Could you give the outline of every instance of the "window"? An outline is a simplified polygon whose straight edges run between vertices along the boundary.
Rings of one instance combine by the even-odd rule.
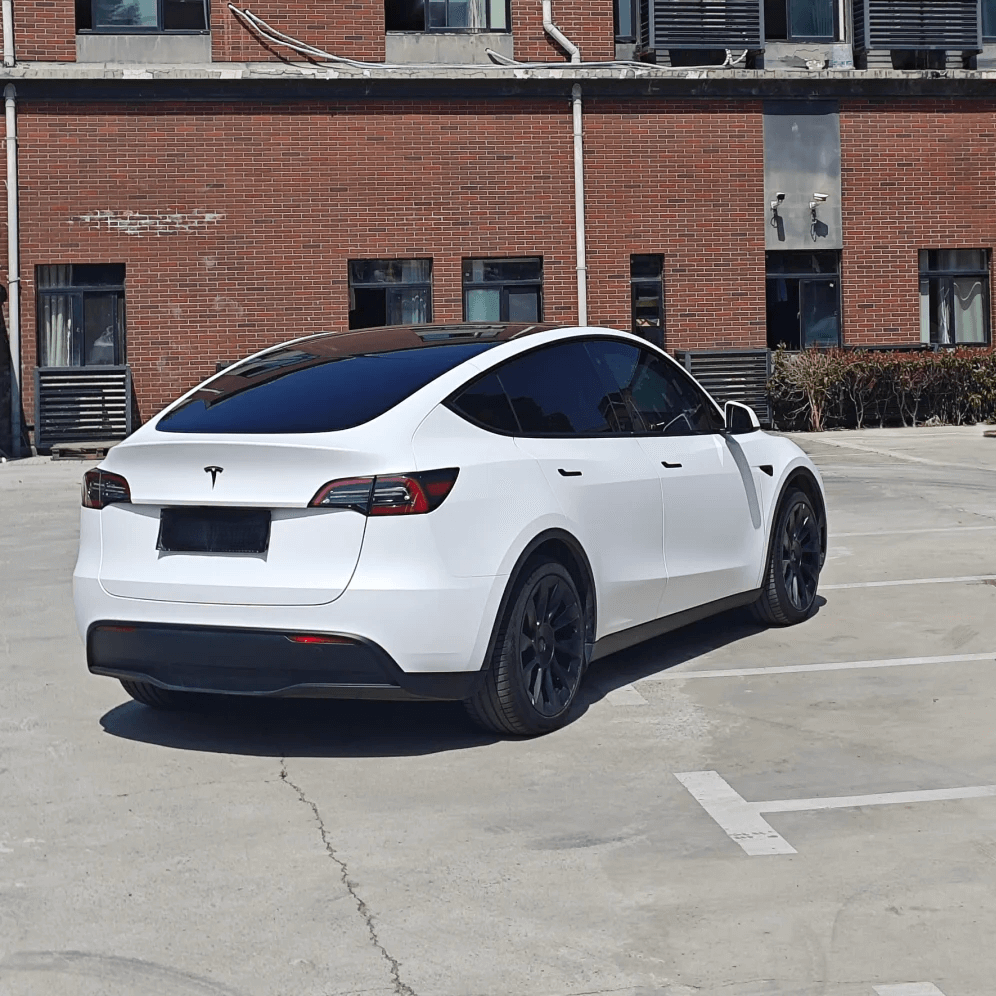
[[[989,340],[989,263],[987,250],[921,250],[919,255],[921,342],[943,345],[964,344],[986,344]]]
[[[719,432],[726,423],[709,398],[682,370],[659,355],[627,343],[604,340],[590,344],[589,350],[598,367],[611,382],[615,391],[613,395],[628,406],[634,431],[646,433],[669,435],[683,435]]]
[[[500,259],[464,259],[463,267],[464,317],[466,321],[489,321],[534,322],[541,321],[542,307],[542,257],[537,257]]]
[[[767,339],[769,348],[774,349],[782,345],[791,350],[797,350],[812,346],[835,346],[841,344],[841,294],[839,272],[839,253],[835,251],[801,252],[766,252],[767,279],[766,284]]]
[[[996,0],[982,0],[982,35],[984,40],[988,42],[996,42]]]
[[[622,43],[636,42],[636,17],[635,12],[636,0],[615,0],[614,9],[615,41]]]
[[[632,331],[662,347],[664,340],[663,255],[632,255],[630,259]]]
[[[496,342],[435,342],[420,347],[357,352],[352,349],[364,349],[364,339],[352,347],[343,334],[300,343],[237,366],[158,421],[158,431],[198,433],[259,433],[263,434],[329,432],[355,427],[378,417],[447,371],[494,346]]]
[[[818,41],[834,41],[837,37],[836,13],[838,7],[837,0],[765,0],[764,17],[765,37],[769,40]]]
[[[125,363],[124,264],[72,264],[36,267],[38,348],[38,365],[45,367],[120,365]]]
[[[431,273],[432,261],[428,259],[408,260],[349,260],[349,329],[359,329],[389,325],[420,324],[431,322]]]
[[[169,32],[206,32],[209,27],[207,0],[76,0],[76,31],[89,31],[110,33]]]
[[[510,30],[509,0],[386,0],[385,7],[386,31],[450,31],[471,32],[478,31],[505,32]]]

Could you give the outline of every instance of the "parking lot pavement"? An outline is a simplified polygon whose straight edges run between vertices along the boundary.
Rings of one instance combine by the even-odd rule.
[[[996,678],[996,441],[969,427],[796,436],[823,469],[829,495],[831,540],[820,609],[810,621],[791,629],[760,630],[743,611],[706,621],[594,665],[578,719],[557,734],[531,741],[502,741],[475,732],[458,706],[338,703],[232,704],[185,716],[159,715],[130,702],[114,682],[87,675],[72,619],[69,577],[75,554],[79,465],[34,460],[0,467],[0,991],[6,996],[340,996],[356,993],[425,996],[988,996],[996,967],[996,755],[992,749]]]

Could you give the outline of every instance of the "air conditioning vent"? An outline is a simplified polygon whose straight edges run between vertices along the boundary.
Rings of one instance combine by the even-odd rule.
[[[715,49],[759,50],[764,48],[763,33],[763,0],[641,0],[641,43],[643,47],[656,50],[671,49]]]
[[[95,367],[53,367],[37,369],[35,381],[35,446],[46,451],[56,444],[118,440],[131,433],[132,388],[130,366]]]
[[[884,50],[908,50],[912,51],[935,50],[978,51],[982,48],[981,0],[854,0],[854,29],[855,49],[859,51]]]
[[[762,425],[770,426],[772,421],[771,409],[767,394],[767,383],[771,374],[771,352],[766,349],[756,350],[729,350],[685,351],[673,353],[675,359],[691,373],[720,404],[730,401],[736,401],[749,405],[755,412]]]

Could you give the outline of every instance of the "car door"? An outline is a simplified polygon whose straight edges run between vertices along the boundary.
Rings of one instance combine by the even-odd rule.
[[[625,383],[621,390],[642,425],[638,443],[657,468],[663,488],[664,548],[668,579],[659,614],[668,615],[754,588],[764,539],[754,475],[735,438],[724,435],[724,419],[712,401],[679,366],[652,351],[635,347],[628,366],[618,365],[616,377]]]
[[[598,596],[597,636],[606,635],[656,618],[665,584],[660,478],[653,463],[632,432],[628,407],[620,396],[613,397],[596,370],[585,341],[576,339],[532,350],[509,361],[495,371],[519,422],[515,445],[539,463],[569,528],[585,549],[595,577]]]

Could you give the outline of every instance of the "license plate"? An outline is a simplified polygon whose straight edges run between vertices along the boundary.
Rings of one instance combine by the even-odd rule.
[[[165,552],[259,554],[267,552],[270,531],[271,515],[270,510],[215,508],[164,508],[161,513],[160,526],[157,548]]]

